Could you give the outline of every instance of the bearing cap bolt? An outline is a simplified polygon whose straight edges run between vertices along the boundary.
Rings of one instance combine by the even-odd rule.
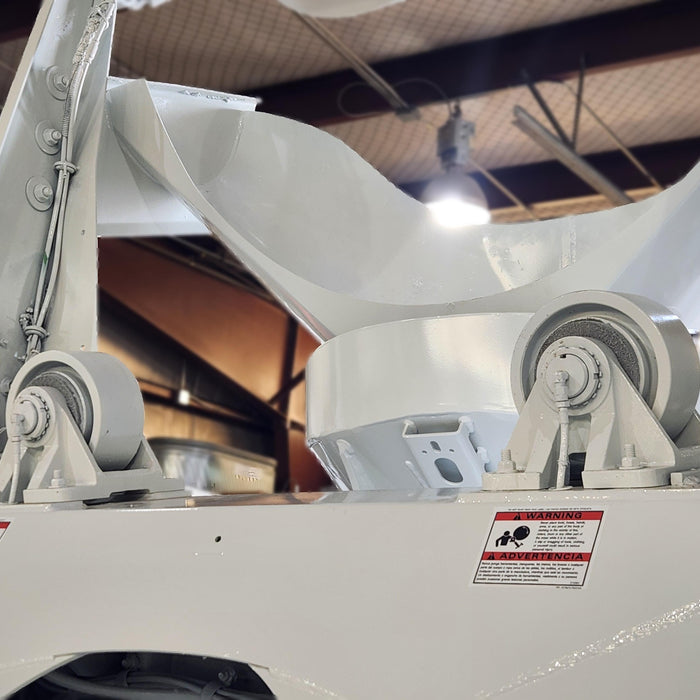
[[[638,469],[642,466],[639,458],[636,454],[636,446],[632,443],[628,443],[624,445],[621,463],[621,469]]]

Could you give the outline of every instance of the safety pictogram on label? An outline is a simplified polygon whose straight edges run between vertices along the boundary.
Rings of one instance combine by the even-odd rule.
[[[508,584],[570,586],[580,587],[584,584],[604,511],[580,510],[533,510],[533,511],[496,512],[474,579],[476,584]]]
[[[3,537],[8,528],[11,522],[7,521],[0,521],[0,539]]]

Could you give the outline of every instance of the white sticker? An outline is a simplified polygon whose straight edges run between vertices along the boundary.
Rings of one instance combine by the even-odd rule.
[[[474,579],[475,584],[543,585],[580,587],[584,584],[604,511],[580,510],[534,510],[530,511],[496,512]]]

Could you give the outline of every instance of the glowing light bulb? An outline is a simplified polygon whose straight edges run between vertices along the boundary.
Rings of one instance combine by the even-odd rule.
[[[461,170],[455,169],[436,178],[427,186],[423,196],[423,200],[431,211],[437,223],[446,228],[455,229],[488,223],[491,218],[483,193],[477,182]]]
[[[489,222],[491,218],[490,212],[482,206],[456,197],[447,197],[427,204],[435,219],[441,226],[452,229],[485,224]]]

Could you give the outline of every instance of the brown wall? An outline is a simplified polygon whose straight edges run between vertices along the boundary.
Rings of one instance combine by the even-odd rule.
[[[116,310],[103,299],[101,304],[98,349],[116,357],[124,363],[138,380],[144,394],[145,410],[145,437],[172,437],[212,442],[224,446],[234,447],[273,457],[274,440],[272,427],[258,416],[251,417],[251,424],[233,420],[231,414],[235,412],[245,414],[245,406],[237,405],[235,399],[227,401],[229,394],[215,385],[216,377],[207,376],[207,368],[190,356],[184,356],[176,345],[134,323],[134,319]],[[176,403],[177,392],[183,381],[192,393],[193,402],[192,406],[181,406]]]
[[[295,376],[299,372],[304,369],[310,356],[319,344],[306,330],[300,328],[298,333],[294,364],[292,375]],[[306,402],[305,391],[306,387],[305,382],[303,382],[295,388],[290,395],[289,414],[290,419],[298,422],[302,424],[306,424]]]
[[[198,415],[176,407],[153,403],[146,398],[145,402],[146,416],[144,431],[146,438],[165,437],[173,437],[213,443],[219,445],[234,447],[251,450],[252,444],[241,444],[240,431],[223,421]]]
[[[301,371],[318,344],[304,329],[298,329],[291,375],[283,377],[290,318],[281,308],[241,289],[125,240],[101,239],[100,244],[99,286],[111,298],[210,366],[217,369],[255,397],[263,407],[290,379]],[[183,437],[239,447],[288,460],[290,490],[315,491],[331,482],[306,446],[303,430],[290,430],[286,439],[265,450],[267,437],[215,417],[198,415],[160,401],[146,401],[148,437],[164,436]],[[150,355],[144,338],[104,319],[99,348],[122,359],[138,378],[164,386],[177,388],[181,371],[181,360]],[[305,385],[302,381],[290,394],[287,420],[299,425],[305,424]]]
[[[165,333],[262,399],[267,400],[279,390],[282,380],[281,371],[288,318],[283,310],[242,290],[122,240],[102,239],[100,243],[99,283],[102,289]]]

